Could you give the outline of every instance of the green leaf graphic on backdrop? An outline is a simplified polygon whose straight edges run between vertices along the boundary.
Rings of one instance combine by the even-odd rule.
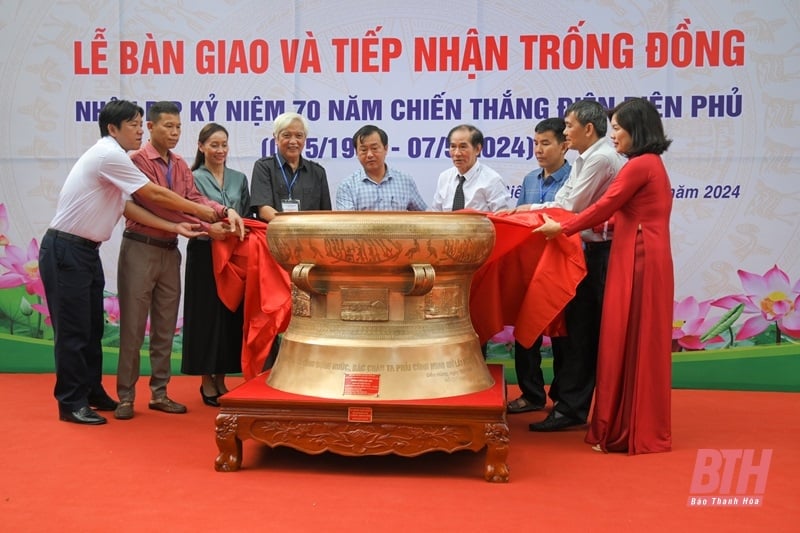
[[[745,305],[740,303],[724,314],[716,325],[715,325],[700,338],[700,342],[705,342],[714,337],[731,328],[731,327],[743,312]]]
[[[33,317],[37,315],[30,306],[29,298],[36,298],[29,295],[23,286],[0,290],[0,332],[18,335],[23,335],[37,337],[38,321]]]

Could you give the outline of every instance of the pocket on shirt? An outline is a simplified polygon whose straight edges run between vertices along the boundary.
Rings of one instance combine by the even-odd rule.
[[[303,194],[301,202],[301,210],[318,210],[320,206],[321,195],[319,190],[312,187],[304,187],[302,190]]]

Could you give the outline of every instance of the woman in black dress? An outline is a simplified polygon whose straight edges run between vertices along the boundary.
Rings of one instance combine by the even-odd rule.
[[[241,372],[241,356],[243,329],[243,311],[241,307],[235,311],[228,310],[218,297],[212,262],[211,241],[209,237],[199,237],[190,240],[187,246],[187,257],[185,275],[182,373],[202,376],[200,393],[205,405],[218,406],[218,397],[226,392],[225,374]],[[228,133],[224,127],[214,122],[203,127],[199,134],[197,155],[192,169],[197,189],[206,196],[240,213],[245,213],[250,203],[248,181],[244,173],[228,168],[226,162],[228,151]],[[213,239],[217,236],[212,232],[208,232]]]

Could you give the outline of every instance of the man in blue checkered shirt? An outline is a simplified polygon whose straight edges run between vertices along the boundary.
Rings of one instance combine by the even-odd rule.
[[[340,183],[336,192],[336,210],[353,211],[425,211],[428,207],[418,191],[415,181],[411,176],[389,166],[385,162],[388,149],[388,137],[385,131],[373,125],[365,125],[353,135],[353,145],[362,167]]]

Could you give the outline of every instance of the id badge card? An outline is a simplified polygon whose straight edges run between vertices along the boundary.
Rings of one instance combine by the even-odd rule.
[[[300,204],[299,200],[293,199],[281,199],[282,212],[300,212]]]

